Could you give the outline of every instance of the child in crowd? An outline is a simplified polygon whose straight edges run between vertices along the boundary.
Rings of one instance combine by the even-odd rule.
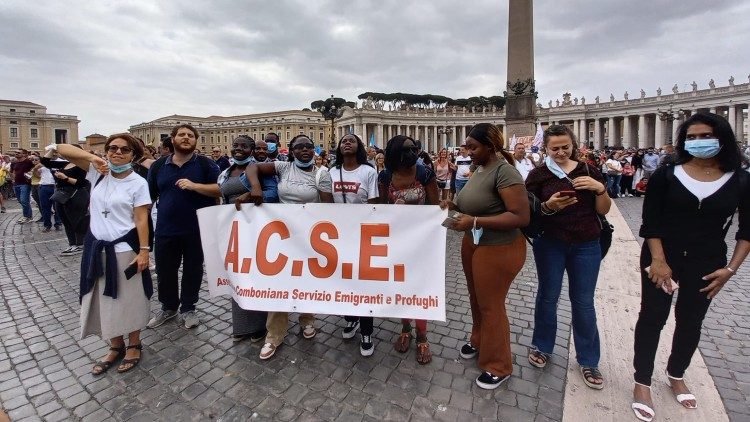
[[[635,189],[635,195],[636,197],[645,196],[648,181],[648,177],[644,177],[640,179],[640,181],[636,184]]]

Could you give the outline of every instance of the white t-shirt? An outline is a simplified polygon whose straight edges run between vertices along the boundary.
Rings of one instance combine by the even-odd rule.
[[[86,176],[92,187],[89,209],[90,213],[90,229],[93,236],[99,240],[112,241],[121,237],[126,234],[135,227],[134,208],[140,206],[152,204],[146,180],[134,172],[122,179],[118,179],[108,174],[94,187],[100,175],[92,164]],[[122,252],[133,251],[127,243],[122,242],[115,245],[115,252]]]
[[[677,165],[674,169],[674,175],[686,188],[689,191],[700,201],[711,195],[717,191],[730,179],[734,172],[732,171],[724,173],[718,180],[710,182],[699,181],[693,178],[686,173],[682,165]]]
[[[278,190],[280,203],[291,204],[316,203],[320,201],[318,191],[332,193],[332,184],[330,172],[320,169],[314,169],[311,171],[306,171],[299,168],[292,162],[276,161],[274,163],[276,171],[279,177]],[[316,187],[316,177],[319,181]]]
[[[455,159],[455,163],[457,167],[456,176],[456,180],[468,180],[469,177],[466,174],[470,172],[470,168],[472,163],[471,158],[468,156],[464,157],[459,154]]]
[[[608,159],[605,163],[605,168],[608,174],[613,169],[616,170],[621,173],[622,169],[622,165],[621,164],[618,160],[612,159]],[[607,165],[611,165],[612,168],[611,168]]]
[[[346,203],[361,204],[367,203],[367,200],[377,198],[379,195],[377,183],[377,173],[375,169],[367,165],[363,164],[354,170],[349,171],[335,167],[330,170],[333,185],[333,199],[335,203],[344,203],[344,195],[346,195]]]
[[[39,168],[40,180],[40,185],[53,185],[55,184],[55,180],[53,175],[52,174],[50,169],[44,166],[43,166]]]
[[[535,168],[534,163],[528,158],[524,157],[524,158],[515,161],[515,166],[521,175],[524,181],[525,181],[530,171]]]

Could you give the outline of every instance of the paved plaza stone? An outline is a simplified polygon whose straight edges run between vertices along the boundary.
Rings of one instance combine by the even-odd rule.
[[[446,281],[446,322],[428,322],[433,362],[423,366],[416,363],[413,347],[406,355],[392,349],[401,325],[397,319],[375,319],[375,354],[361,358],[358,339],[342,340],[343,317],[320,315],[316,325],[319,331],[313,340],[304,340],[298,333],[297,316],[292,313],[290,328],[282,346],[270,361],[259,361],[260,343],[231,341],[231,305],[227,297],[211,298],[204,286],[198,306],[203,324],[189,331],[171,321],[156,329],[146,329],[142,334],[144,353],[139,367],[121,376],[113,369],[98,378],[89,374],[93,363],[107,351],[102,340],[94,336],[79,341],[78,277],[80,256],[60,258],[59,253],[67,245],[62,232],[41,233],[37,224],[16,225],[20,208],[11,200],[8,214],[0,214],[0,230],[3,236],[0,272],[0,403],[13,421],[104,420],[222,420],[424,421],[557,421],[561,420],[568,358],[570,308],[566,297],[561,302],[557,349],[545,371],[530,367],[525,356],[530,342],[537,277],[530,250],[527,262],[512,287],[507,299],[515,370],[510,381],[493,392],[479,389],[473,381],[479,374],[475,360],[461,360],[458,349],[467,340],[471,325],[470,306],[459,255],[459,237],[451,233],[447,246]],[[155,294],[151,301],[153,311],[159,307]]]
[[[42,233],[36,224],[16,225],[20,208],[11,200],[8,214],[0,214],[0,231],[4,237],[0,251],[0,405],[13,421],[185,420],[208,421],[274,420],[375,421],[391,420],[486,421],[562,421],[568,359],[570,308],[565,294],[561,301],[557,348],[546,370],[531,368],[526,359],[526,348],[530,343],[537,272],[530,254],[507,299],[515,371],[509,382],[494,391],[481,390],[473,383],[479,372],[474,361],[459,358],[458,349],[468,338],[471,319],[465,281],[460,265],[458,236],[450,233],[447,246],[446,281],[447,321],[428,323],[434,362],[424,366],[416,364],[413,347],[407,355],[394,352],[392,344],[400,328],[398,319],[375,319],[375,353],[369,358],[360,357],[358,339],[344,340],[339,333],[344,324],[342,317],[319,315],[317,336],[311,340],[301,338],[294,313],[283,345],[271,361],[259,361],[259,343],[232,342],[230,302],[227,297],[211,298],[204,287],[198,306],[204,324],[189,331],[172,322],[143,332],[144,358],[136,369],[121,376],[112,369],[100,378],[89,374],[93,362],[104,354],[106,347],[97,336],[79,340],[78,266],[80,257],[59,257],[59,252],[67,245],[61,232]],[[746,369],[750,322],[747,284],[750,274],[746,264],[720,294],[709,311],[700,348],[732,422],[750,420],[750,370]],[[625,198],[615,201],[635,233],[640,223],[641,199]],[[154,294],[152,310],[159,305]]]

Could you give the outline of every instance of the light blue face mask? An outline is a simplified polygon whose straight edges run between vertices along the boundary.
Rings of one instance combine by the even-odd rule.
[[[277,147],[276,143],[272,142],[268,142],[267,145],[267,149],[268,153],[272,153],[276,151]]]
[[[307,162],[304,162],[297,159],[294,160],[294,164],[299,168],[308,168],[314,165],[315,158],[313,155],[313,158]]]
[[[477,218],[475,216],[474,220],[473,229],[472,227],[471,232],[473,237],[473,241],[475,245],[478,245],[480,240],[483,233],[483,228],[477,228],[476,225]]]
[[[721,146],[718,139],[714,138],[708,138],[710,139],[705,139],[685,140],[685,151],[694,157],[704,159],[715,157],[721,151]]]
[[[250,156],[243,160],[241,160],[233,159],[234,164],[237,165],[245,165],[251,162],[255,161],[254,158],[255,157]]]
[[[108,166],[110,170],[110,171],[117,174],[125,172],[132,169],[132,163],[128,163],[123,165],[115,165],[109,161]]]
[[[556,176],[560,179],[566,178],[568,176],[550,156],[546,156],[544,160],[545,163],[548,169]]]

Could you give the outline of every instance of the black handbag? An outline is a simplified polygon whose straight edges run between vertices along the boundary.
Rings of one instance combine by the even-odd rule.
[[[72,191],[65,189],[56,189],[52,195],[51,195],[50,199],[62,205],[67,203],[77,192],[77,189]]]
[[[611,223],[609,223],[605,216],[598,213],[597,215],[601,230],[599,239],[601,250],[601,256],[603,260],[605,257],[612,243],[614,227]]]

